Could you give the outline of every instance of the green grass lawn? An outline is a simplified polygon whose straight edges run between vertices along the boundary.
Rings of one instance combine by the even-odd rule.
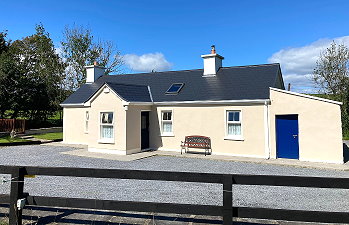
[[[58,132],[56,133],[47,133],[41,134],[31,135],[34,137],[38,139],[52,140],[61,139],[63,138],[63,134],[62,132]]]
[[[28,142],[29,140],[18,138],[11,138],[10,136],[6,136],[4,137],[0,137],[0,143],[7,143],[22,142]]]

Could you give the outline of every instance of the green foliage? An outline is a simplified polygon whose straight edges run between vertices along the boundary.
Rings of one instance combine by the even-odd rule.
[[[52,114],[60,108],[59,103],[65,98],[64,91],[62,89],[65,65],[55,51],[54,45],[48,34],[42,24],[36,25],[36,33],[21,40],[17,40],[10,44],[8,50],[0,55],[0,116],[3,117],[6,110],[11,110],[10,118],[16,118],[23,116],[35,120],[43,121],[47,119],[47,116]]]
[[[13,100],[15,96],[14,90],[19,84],[19,79],[18,79],[20,71],[16,66],[16,62],[13,56],[13,50],[11,47],[10,42],[6,40],[7,33],[0,33],[0,50],[1,48],[0,57],[0,117],[3,117],[6,110],[11,108]]]
[[[337,101],[344,103],[341,107],[342,125],[342,130],[344,138],[349,136],[349,79],[348,75],[349,67],[349,51],[348,47],[342,44],[337,45],[334,41],[330,47],[321,53],[314,70],[312,78],[314,83],[319,89],[323,96],[322,97]]]
[[[88,65],[92,65],[95,61],[99,63],[100,66],[106,67],[106,74],[113,72],[120,72],[120,68],[123,64],[121,54],[114,46],[113,42],[107,41],[95,41],[93,36],[91,30],[82,26],[74,26],[71,28],[66,26],[63,34],[65,39],[61,42],[62,48],[62,57],[65,58],[68,65],[66,69],[67,76],[65,82],[65,90],[73,91],[80,87],[86,81],[86,70],[84,67]]]
[[[345,45],[341,44],[337,45],[334,41],[325,51],[321,52],[320,56],[316,64],[313,74],[312,78],[317,87],[320,88],[320,91],[326,94],[332,94],[341,99],[345,95],[348,90],[348,71],[349,53],[349,49]]]
[[[63,139],[63,134],[62,132],[59,132],[55,133],[47,133],[41,134],[31,135],[34,137],[38,139],[53,140]]]
[[[25,142],[30,142],[30,140],[23,139],[19,138],[11,138],[10,136],[6,136],[4,137],[0,137],[0,143],[10,143]],[[1,222],[0,224],[1,225]]]
[[[6,39],[7,35],[7,31],[3,31],[5,32],[0,32],[0,54],[4,53],[2,52],[7,52],[10,44],[10,41]]]

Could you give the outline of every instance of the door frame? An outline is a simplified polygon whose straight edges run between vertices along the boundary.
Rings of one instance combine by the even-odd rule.
[[[300,138],[299,131],[299,114],[275,114],[275,142],[276,146],[275,150],[276,150],[275,154],[276,158],[287,159],[293,159],[295,158],[287,158],[279,157],[278,154],[278,125],[277,127],[278,122],[277,121],[278,117],[287,116],[296,116],[297,120],[297,137],[298,157],[296,159],[298,160],[300,159],[299,142]]]

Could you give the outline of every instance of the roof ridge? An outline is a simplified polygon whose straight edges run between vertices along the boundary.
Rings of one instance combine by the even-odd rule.
[[[134,73],[122,74],[104,75],[102,76],[121,76],[136,75],[153,75],[159,73],[167,73],[184,72],[190,72],[195,71],[202,70],[204,69],[190,69],[186,70],[174,70],[168,71],[150,72]],[[280,63],[269,63],[265,64],[256,64],[252,65],[236,66],[220,67],[224,69],[227,68],[237,68],[252,67],[269,66],[276,65],[280,65]]]
[[[110,84],[122,85],[127,86],[137,86],[144,87],[148,87],[148,85],[144,85],[134,84],[128,84],[122,83],[108,82],[109,81],[103,83]]]
[[[204,70],[202,69],[191,69],[187,70],[177,70],[165,71],[153,72],[149,72],[135,73],[121,74],[105,75],[102,76],[121,76],[134,75],[138,74],[136,75],[149,75],[147,74],[151,75],[159,73],[165,73],[182,72],[188,72],[200,70]]]
[[[280,65],[280,63],[270,63],[266,64],[260,64],[250,65],[238,66],[224,67],[220,67],[224,69],[227,68],[239,68],[250,67],[254,67],[269,66],[276,65]]]

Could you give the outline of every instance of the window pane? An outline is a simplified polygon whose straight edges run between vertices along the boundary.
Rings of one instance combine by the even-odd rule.
[[[172,122],[163,122],[163,133],[172,133]]]
[[[240,121],[240,117],[239,119],[240,116],[240,112],[234,112],[234,121]]]
[[[141,129],[147,129],[147,117],[145,116],[141,116]]]
[[[101,123],[106,124],[112,124],[113,122],[113,113],[101,113]]]
[[[172,84],[170,88],[168,89],[166,93],[169,94],[177,94],[180,90],[184,84],[182,83],[174,83],[176,84]]]
[[[228,113],[228,121],[240,121],[240,112],[238,111],[235,112],[231,111],[229,112]]]
[[[108,113],[108,123],[111,124],[113,123],[113,113]]]
[[[113,138],[113,126],[101,126],[101,138],[104,139],[108,139]]]
[[[228,124],[228,135],[241,135],[241,124]]]
[[[105,113],[101,113],[101,123],[107,123],[107,114]]]
[[[163,112],[163,120],[171,120],[172,114],[172,112]]]

